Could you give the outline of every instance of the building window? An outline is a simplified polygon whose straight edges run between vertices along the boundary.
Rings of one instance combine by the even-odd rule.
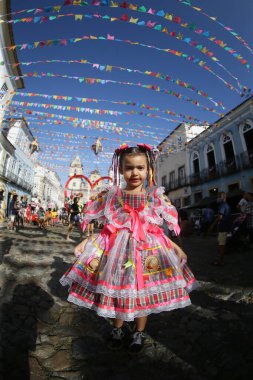
[[[228,186],[228,191],[229,193],[238,191],[240,188],[239,183],[237,182],[229,185]]]
[[[232,142],[231,136],[226,134],[223,134],[222,140],[224,151],[225,157],[225,161],[227,166],[231,166],[235,164],[235,157],[234,150]]]
[[[6,83],[4,83],[1,88],[0,91],[0,99],[3,99],[5,96],[8,90],[8,87]]]
[[[182,166],[178,168],[178,173],[179,185],[184,185],[185,183],[185,166]]]
[[[162,186],[166,186],[166,184],[167,180],[166,175],[162,177]]]
[[[197,192],[195,193],[194,194],[194,201],[195,203],[201,200],[202,198],[202,192]]]
[[[189,196],[185,197],[183,199],[183,206],[189,206],[191,202],[191,197]]]
[[[182,199],[178,198],[174,200],[174,205],[177,209],[181,208],[181,200]]]
[[[244,138],[246,146],[248,153],[253,155],[253,125],[246,123],[243,128],[242,131]]]
[[[216,168],[216,164],[214,151],[214,147],[212,145],[208,145],[206,153],[207,155],[207,159],[208,171],[212,173],[215,172]]]
[[[175,184],[175,171],[173,171],[169,173],[169,177],[170,185],[171,188],[174,188]]]
[[[192,160],[193,168],[193,173],[195,174],[199,174],[200,172],[199,157],[198,153],[196,152],[194,152]]]
[[[73,182],[73,187],[76,187],[76,182]]]

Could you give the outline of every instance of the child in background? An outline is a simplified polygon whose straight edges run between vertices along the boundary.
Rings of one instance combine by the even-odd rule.
[[[57,209],[53,209],[53,211],[51,213],[51,217],[52,217],[51,221],[51,225],[54,226],[56,225],[58,216],[58,211],[55,210]]]
[[[138,144],[137,147],[122,146],[115,151],[113,158],[114,184],[107,192],[101,195],[94,201],[87,204],[83,225],[83,231],[91,220],[96,219],[104,225],[103,230],[93,239],[89,238],[80,243],[75,249],[75,254],[78,258],[76,262],[61,279],[61,283],[70,285],[68,300],[76,304],[96,311],[98,315],[114,319],[114,324],[108,344],[109,348],[113,350],[119,349],[123,346],[124,332],[122,328],[125,321],[135,321],[136,326],[128,352],[134,354],[141,352],[145,341],[145,330],[148,314],[171,310],[191,305],[188,293],[196,283],[193,275],[186,263],[187,257],[183,250],[168,238],[161,227],[165,219],[169,228],[179,234],[179,229],[176,209],[163,196],[163,188],[154,187],[154,165],[155,157],[151,148],[144,144]],[[123,190],[119,188],[120,174],[124,176],[127,187]]]

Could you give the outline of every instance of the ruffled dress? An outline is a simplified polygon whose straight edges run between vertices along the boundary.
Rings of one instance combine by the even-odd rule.
[[[83,224],[83,230],[91,219],[96,219],[105,226],[101,232],[87,242],[84,251],[69,270],[64,274],[60,281],[62,285],[70,284],[68,300],[73,303],[96,311],[98,315],[111,318],[119,318],[126,321],[131,321],[135,318],[183,307],[190,305],[189,291],[197,284],[193,274],[187,265],[180,267],[178,258],[168,238],[161,227],[165,219],[170,230],[180,231],[178,225],[177,210],[163,198],[163,188],[152,188],[141,194],[129,194],[117,187],[111,187],[107,192],[88,205]],[[89,265],[94,258],[98,265],[95,270]]]

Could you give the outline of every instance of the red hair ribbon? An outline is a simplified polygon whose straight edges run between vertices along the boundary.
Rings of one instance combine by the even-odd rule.
[[[123,143],[120,147],[115,150],[115,153],[118,154],[122,151],[129,148],[129,146],[127,144]]]
[[[152,150],[150,145],[146,144],[137,144],[137,146],[146,150],[151,151]]]

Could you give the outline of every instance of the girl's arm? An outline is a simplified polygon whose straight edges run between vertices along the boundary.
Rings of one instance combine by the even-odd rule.
[[[75,247],[74,252],[74,253],[77,258],[83,253],[88,240],[87,238],[85,239]]]
[[[185,252],[175,243],[171,240],[170,241],[170,242],[176,253],[176,254],[179,259],[181,265],[185,265],[184,264],[187,260],[187,256]]]

